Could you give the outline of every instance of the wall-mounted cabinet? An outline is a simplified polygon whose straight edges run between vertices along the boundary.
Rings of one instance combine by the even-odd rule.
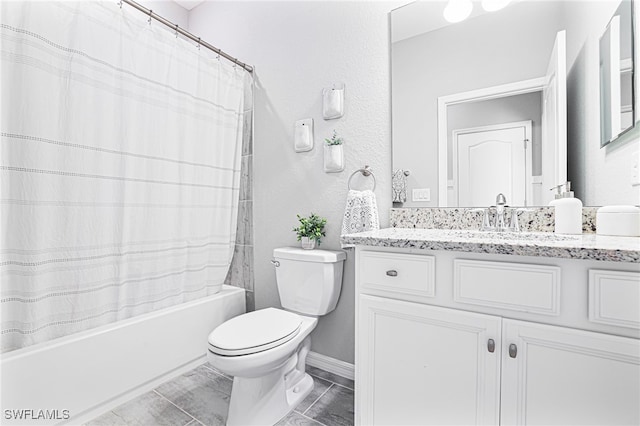
[[[626,271],[605,275],[610,279],[621,277],[621,292],[636,291],[629,279],[640,285],[640,276],[635,265],[555,259],[541,260],[542,264],[533,263],[537,258],[514,257],[512,262],[504,261],[504,256],[392,249],[388,252],[358,247],[356,259],[357,303],[356,332],[356,423],[362,425],[525,424],[640,424],[640,342],[637,329],[598,324],[590,320],[588,312],[589,270],[597,270],[600,277],[604,271],[592,266],[620,267]],[[430,288],[435,276],[435,286],[429,297],[407,293],[406,289]],[[640,315],[637,301],[626,314],[632,317]],[[504,280],[507,275],[513,284],[511,289]]]

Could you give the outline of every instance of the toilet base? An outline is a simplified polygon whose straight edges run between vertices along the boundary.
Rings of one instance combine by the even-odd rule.
[[[310,338],[307,337],[296,352],[279,368],[261,377],[249,378],[235,376],[234,378],[226,426],[244,426],[273,425],[283,418],[297,406],[313,389],[313,379],[304,371],[305,367],[306,356],[310,347]]]

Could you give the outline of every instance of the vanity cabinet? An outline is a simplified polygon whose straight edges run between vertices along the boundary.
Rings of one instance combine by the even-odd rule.
[[[586,425],[640,425],[640,364],[639,343],[636,339],[534,323],[504,319],[502,323],[501,424]]]
[[[631,320],[623,327],[591,321],[595,294],[591,277],[596,266],[617,267],[614,262],[591,262],[511,256],[495,256],[449,252],[392,249],[385,250],[357,247],[356,259],[356,425],[526,424],[640,424],[640,340]],[[633,296],[640,283],[636,265],[620,265],[625,271],[606,275],[621,274],[629,291],[623,299]],[[626,316],[634,319],[638,311],[637,298]],[[513,281],[513,293],[507,286]]]
[[[487,349],[487,341],[500,341],[501,318],[367,295],[359,295],[359,316],[357,372],[357,388],[359,425],[401,425],[496,424],[499,418],[500,373],[500,348],[493,345],[493,353]]]

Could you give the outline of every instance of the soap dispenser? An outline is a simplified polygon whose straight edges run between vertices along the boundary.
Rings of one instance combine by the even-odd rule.
[[[556,190],[555,199],[548,204],[554,207],[555,213],[555,217],[554,232],[561,234],[582,234],[582,202],[578,199],[574,197],[574,192],[570,190],[570,181],[552,188],[551,190]]]

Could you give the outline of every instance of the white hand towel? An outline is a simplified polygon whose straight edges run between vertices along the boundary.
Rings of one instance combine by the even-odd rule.
[[[361,191],[349,190],[347,197],[345,210],[342,227],[342,235],[362,232],[379,229],[379,221],[378,212],[375,194],[370,190]]]
[[[405,203],[407,199],[407,176],[404,170],[400,169],[393,172],[392,181],[392,201],[395,203]]]

